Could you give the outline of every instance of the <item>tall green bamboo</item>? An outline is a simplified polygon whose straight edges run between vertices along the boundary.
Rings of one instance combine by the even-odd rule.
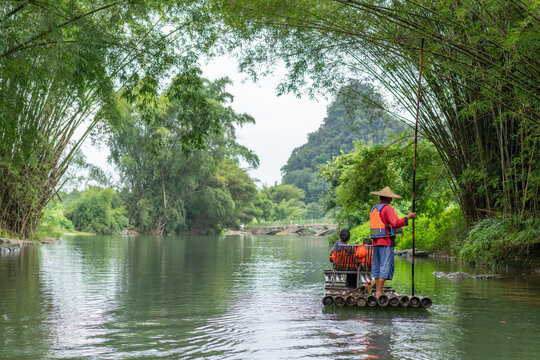
[[[62,183],[62,177],[75,154],[97,125],[117,120],[115,104],[119,92],[128,98],[135,85],[150,93],[158,92],[159,79],[167,76],[172,67],[181,68],[195,61],[194,52],[205,47],[214,40],[210,35],[207,41],[201,36],[195,44],[198,34],[211,35],[211,26],[201,26],[209,20],[201,11],[201,4],[195,1],[117,0],[78,1],[61,0],[52,2],[30,1],[10,1],[0,3],[0,21],[3,30],[0,39],[0,227],[23,237],[31,236],[41,217],[41,211]],[[201,135],[195,131],[193,139]]]

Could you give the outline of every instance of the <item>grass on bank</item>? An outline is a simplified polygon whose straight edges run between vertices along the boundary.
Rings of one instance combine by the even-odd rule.
[[[517,217],[508,217],[499,216],[481,221],[474,226],[463,241],[457,243],[459,246],[455,248],[455,252],[458,257],[463,260],[471,263],[495,266],[498,265],[510,265],[520,267],[530,265],[540,257],[540,219],[536,218],[531,218],[522,220]]]
[[[28,240],[37,241],[43,237],[48,237],[59,238],[64,234],[87,235],[91,235],[92,233],[77,231],[74,227],[73,223],[64,214],[64,207],[62,203],[57,203],[50,206],[46,207],[41,221],[35,234]]]

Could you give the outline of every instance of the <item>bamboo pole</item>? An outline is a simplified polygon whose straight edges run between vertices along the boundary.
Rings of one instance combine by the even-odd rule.
[[[421,49],[420,56],[419,75],[418,84],[417,101],[416,116],[415,125],[414,148],[413,175],[412,203],[412,212],[415,212],[415,186],[417,159],[417,150],[418,128],[418,124],[420,104],[421,87],[422,65],[423,57],[424,37],[421,40]],[[414,276],[415,254],[415,220],[413,217],[412,222],[412,244],[413,248],[412,257],[412,297],[415,293],[414,288]]]

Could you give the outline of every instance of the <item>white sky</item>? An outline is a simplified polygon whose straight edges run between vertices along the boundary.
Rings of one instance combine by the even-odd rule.
[[[203,76],[211,80],[227,75],[234,83],[227,89],[234,97],[232,108],[241,113],[247,113],[253,116],[256,123],[245,126],[237,131],[238,142],[252,150],[259,156],[260,164],[259,168],[250,170],[250,175],[262,182],[258,185],[264,184],[271,185],[281,181],[280,168],[285,165],[293,149],[307,142],[307,134],[318,129],[326,115],[328,100],[321,98],[312,101],[306,96],[300,99],[291,94],[276,96],[276,89],[280,79],[285,73],[285,68],[278,68],[273,76],[261,79],[255,84],[247,76],[238,72],[236,59],[220,57],[203,66]]]
[[[280,169],[287,161],[294,148],[306,143],[308,133],[315,131],[321,124],[326,114],[326,108],[329,101],[322,98],[313,101],[307,97],[299,98],[291,94],[276,96],[276,90],[279,80],[285,73],[285,68],[278,68],[273,76],[262,78],[255,85],[246,75],[240,74],[237,70],[237,63],[235,59],[221,57],[212,60],[209,64],[202,64],[203,76],[211,80],[225,76],[229,77],[233,82],[226,90],[235,97],[230,107],[240,113],[247,113],[253,116],[256,122],[252,125],[247,125],[237,131],[238,142],[252,150],[259,156],[260,164],[259,169],[252,169],[248,172],[254,178],[260,180],[259,187],[264,184],[271,185],[281,181]],[[105,148],[97,149],[88,143],[82,148],[88,161],[101,167],[109,173],[113,171],[112,167],[105,162],[109,151]]]

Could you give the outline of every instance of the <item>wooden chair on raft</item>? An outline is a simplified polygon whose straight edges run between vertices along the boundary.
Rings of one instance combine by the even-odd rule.
[[[341,244],[339,252],[335,253],[334,261],[332,265],[332,270],[324,270],[325,280],[325,289],[330,290],[341,290],[351,287],[346,285],[347,275],[352,274],[357,274],[356,285],[352,290],[359,289],[367,282],[371,280],[372,245],[367,245],[347,244],[342,246]],[[365,249],[365,257],[362,258],[358,256],[357,250],[357,246],[363,246]]]

